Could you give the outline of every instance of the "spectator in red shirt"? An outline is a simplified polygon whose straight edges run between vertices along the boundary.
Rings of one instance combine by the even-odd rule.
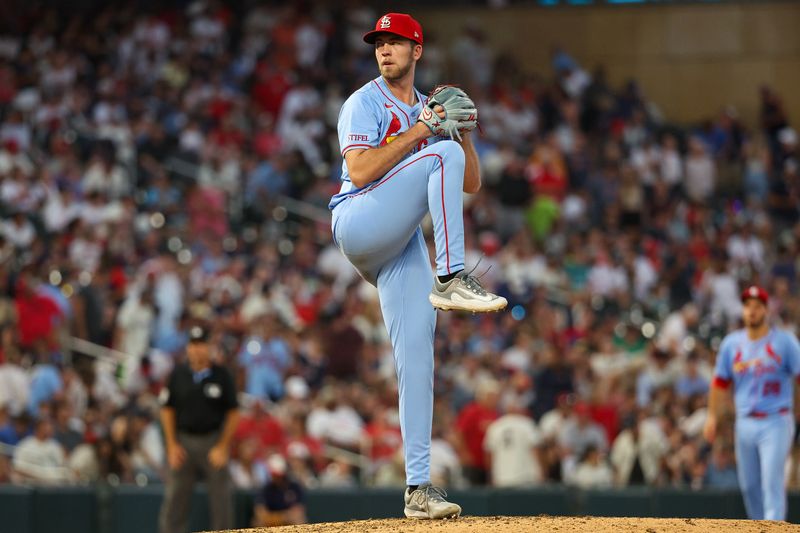
[[[529,179],[536,193],[550,197],[558,201],[563,199],[567,186],[567,168],[563,157],[559,150],[555,136],[550,136],[546,143],[539,144],[531,159],[526,171]]]
[[[277,117],[286,94],[292,86],[289,74],[284,70],[275,68],[271,57],[268,57],[255,68],[255,77],[256,81],[253,86],[251,93],[253,99],[262,109],[270,114],[273,118]]]
[[[250,412],[241,416],[235,433],[235,439],[238,441],[245,440],[249,438],[256,438],[260,445],[260,455],[268,455],[271,453],[278,453],[283,449],[285,437],[283,428],[278,420],[272,416],[267,410],[265,403],[261,400],[256,399],[251,405]]]
[[[4,65],[0,70],[0,104],[7,105],[12,101],[17,92],[17,82],[16,75],[13,69],[10,65]]]
[[[21,277],[17,282],[15,304],[18,320],[19,341],[22,347],[28,348],[43,339],[49,347],[54,345],[54,333],[62,315],[59,307],[50,297],[37,293],[25,278]]]
[[[187,195],[185,207],[190,219],[191,233],[196,236],[206,236],[217,239],[223,238],[228,230],[226,210],[226,197],[223,191],[209,187],[205,187],[193,182]]]
[[[234,118],[231,114],[225,114],[220,117],[220,122],[219,126],[212,130],[209,136],[209,141],[218,147],[223,148],[231,146],[242,147],[245,141],[245,137],[241,130],[236,126]]]
[[[460,439],[459,444],[464,474],[471,484],[478,485],[484,485],[487,481],[487,463],[483,448],[483,441],[488,427],[499,415],[497,408],[499,399],[500,387],[498,383],[492,380],[481,381],[477,388],[475,401],[465,406],[459,415],[456,424]]]
[[[364,454],[368,456],[375,463],[382,463],[391,461],[402,444],[401,432],[397,421],[390,421],[390,412],[385,406],[379,405],[375,410],[372,421],[366,426],[362,443],[362,449]]]
[[[327,372],[330,376],[344,380],[349,380],[357,378],[365,344],[362,334],[351,324],[356,311],[354,299],[350,299],[345,304],[334,316],[325,334],[326,353],[328,357],[328,365]]]
[[[620,419],[618,406],[603,394],[597,395],[595,403],[591,405],[590,411],[592,420],[602,427],[606,434],[609,443],[614,441],[620,430]]]
[[[275,64],[282,68],[290,71],[296,69],[296,41],[297,19],[296,14],[292,12],[285,12],[280,22],[273,28],[272,37],[274,52],[273,60]]]

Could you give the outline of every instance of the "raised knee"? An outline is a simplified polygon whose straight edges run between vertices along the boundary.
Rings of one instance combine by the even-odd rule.
[[[443,157],[459,159],[463,161],[465,156],[462,146],[456,142],[448,139],[440,141],[434,144],[434,147]]]

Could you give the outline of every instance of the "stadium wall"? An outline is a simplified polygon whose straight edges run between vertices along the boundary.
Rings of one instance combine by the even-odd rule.
[[[474,489],[451,492],[452,500],[460,503],[471,516],[534,516],[539,515],[669,517],[694,518],[746,518],[741,496],[738,491],[731,491],[634,488],[615,490],[581,491],[558,486],[520,490]],[[134,486],[108,487],[33,488],[5,485],[0,488],[0,533],[137,533],[157,531],[157,518],[163,495],[163,486],[139,487]],[[307,493],[307,513],[311,522],[341,521],[355,519],[400,517],[402,509],[400,492],[396,489],[325,490],[319,489]],[[190,531],[207,530],[209,526],[205,489],[199,486],[193,497]],[[235,508],[236,528],[249,527],[253,509],[253,493],[239,490],[236,494]],[[800,491],[789,494],[789,522],[800,523]]]
[[[560,44],[590,72],[598,64],[605,64],[609,81],[617,86],[631,78],[639,80],[648,98],[658,103],[664,114],[672,120],[689,123],[716,115],[724,104],[734,104],[747,125],[757,125],[759,106],[758,87],[763,84],[773,86],[782,96],[793,123],[800,121],[800,28],[800,2],[767,1],[718,4],[557,7],[513,7],[500,10],[439,8],[415,11],[425,28],[435,29],[439,43],[444,44],[455,38],[469,21],[477,22],[486,32],[494,49],[511,53],[529,70],[550,74],[551,45]]]

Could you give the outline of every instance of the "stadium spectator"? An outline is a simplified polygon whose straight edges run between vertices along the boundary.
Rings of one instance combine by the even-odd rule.
[[[148,481],[156,481],[165,479],[164,463],[166,453],[160,429],[148,410],[143,408],[136,408],[129,417],[128,430],[128,438],[131,451],[131,467],[134,477],[144,475]]]
[[[271,478],[259,491],[256,498],[255,511],[253,526],[258,527],[269,527],[300,524],[306,523],[304,489],[291,476],[285,459],[279,455],[272,455],[267,460],[268,470]]]
[[[354,468],[350,460],[342,454],[334,454],[331,461],[320,474],[319,479],[319,487],[346,489],[355,487],[357,483],[355,476]]]
[[[229,466],[232,481],[235,487],[241,489],[251,489],[263,487],[266,482],[268,477],[268,473],[267,469],[264,465],[257,457],[259,446],[259,442],[254,438],[250,438],[239,442]]]
[[[701,368],[701,363],[699,360],[699,356],[696,352],[692,352],[687,356],[683,372],[677,379],[675,383],[675,392],[678,398],[685,399],[698,394],[707,394],[710,384],[710,380],[708,375],[710,370],[706,364],[705,368]]]
[[[538,485],[543,481],[539,457],[539,447],[542,441],[541,433],[522,403],[506,405],[503,416],[488,425],[482,446],[488,455],[487,461],[490,469],[489,480],[491,485],[501,487],[521,487]]]
[[[389,409],[383,406],[378,406],[373,413],[371,420],[364,428],[361,446],[362,454],[369,458],[373,467],[378,468],[385,462],[391,461],[397,452],[402,446],[402,439],[399,424],[399,417],[396,412],[392,413]]]
[[[654,485],[659,474],[662,459],[667,451],[664,441],[665,437],[658,426],[658,421],[641,417],[639,419],[630,421],[628,427],[624,427],[613,443],[610,455],[610,460],[615,472],[615,484],[619,486],[640,485]]]
[[[30,385],[30,391],[28,405],[28,411],[33,417],[38,417],[43,406],[49,407],[51,401],[59,399],[63,391],[63,382],[60,372],[54,365],[48,364],[40,364],[36,366],[31,374]]]
[[[4,425],[0,429],[0,443],[12,446],[16,445],[22,440],[31,435],[33,429],[31,423],[31,418],[24,412],[14,417],[12,416],[7,416],[4,421]]]
[[[62,447],[68,456],[77,446],[83,442],[83,434],[75,428],[80,428],[80,421],[76,425],[76,420],[73,416],[70,404],[62,401],[56,404],[54,414],[54,430],[53,437]]]
[[[710,267],[702,273],[699,290],[701,298],[707,299],[710,312],[711,323],[717,326],[733,325],[738,322],[741,311],[741,304],[738,300],[738,283],[732,268],[728,263],[728,258],[725,252],[719,251],[712,258]]]
[[[20,414],[28,408],[28,400],[30,392],[30,376],[19,364],[20,358],[18,354],[14,353],[5,353],[5,360],[0,366],[0,407],[4,407],[11,416],[16,416]]]
[[[711,454],[711,458],[706,469],[703,486],[707,487],[723,489],[734,489],[738,488],[738,481],[733,451],[730,447],[718,443],[713,448]]]
[[[61,310],[51,298],[39,291],[32,285],[30,280],[21,277],[16,283],[16,311],[20,348],[31,348],[35,345],[51,347],[56,343],[54,337],[59,321],[62,316]]]
[[[307,431],[310,436],[323,442],[354,451],[358,450],[363,435],[364,421],[354,408],[349,402],[343,386],[337,387],[328,384],[318,395],[319,404],[312,409],[307,420]]]
[[[613,473],[598,449],[594,446],[590,446],[585,449],[582,458],[571,477],[571,484],[583,489],[601,489],[613,487]]]
[[[705,203],[713,192],[716,184],[716,172],[714,162],[708,153],[708,149],[702,139],[698,137],[692,137],[689,141],[689,152],[687,156],[686,163],[684,186],[689,199],[699,204]]]
[[[542,363],[542,370],[535,377],[534,389],[536,393],[532,409],[535,419],[550,411],[557,405],[557,399],[574,391],[573,374],[570,367],[565,358],[560,357],[554,348],[550,346],[544,346],[540,355]]]
[[[663,323],[656,340],[656,344],[660,350],[677,354],[685,354],[687,351],[683,342],[690,333],[691,329],[695,327],[699,319],[699,311],[694,304],[687,303],[680,310],[670,313],[666,318]]]
[[[235,440],[242,441],[254,438],[259,441],[259,449],[267,453],[278,453],[284,444],[284,431],[281,422],[272,415],[267,408],[267,403],[263,400],[256,398],[249,398],[243,405],[243,410],[236,429]]]
[[[316,481],[316,473],[322,470],[326,462],[323,443],[306,433],[305,413],[291,415],[288,423],[283,452],[288,461],[296,479],[304,481],[306,486],[314,485]]]
[[[539,420],[539,427],[545,439],[553,439],[557,438],[559,432],[568,419],[572,418],[573,409],[575,402],[575,396],[566,393],[559,396],[555,408],[545,413]]]
[[[434,421],[434,425],[432,433],[431,452],[431,480],[434,485],[458,487],[464,485],[464,481],[462,473],[462,469],[456,449],[451,442],[452,439],[448,440],[445,435],[444,423]],[[401,484],[403,481],[404,472],[401,467]]]
[[[457,417],[456,426],[459,433],[459,439],[464,475],[472,484],[485,484],[488,479],[488,467],[484,446],[484,441],[489,425],[498,418],[498,405],[500,390],[499,384],[493,380],[486,380],[478,384],[474,401],[464,407]]]
[[[640,408],[649,404],[659,389],[668,388],[672,389],[678,377],[679,371],[679,365],[676,360],[671,358],[670,352],[656,348],[652,350],[644,369],[638,374],[636,385],[636,390],[637,402]]]
[[[149,352],[155,319],[155,312],[152,288],[146,287],[139,293],[132,291],[120,307],[115,320],[114,344],[117,349],[128,356],[123,365],[123,388],[128,389],[140,390],[146,386],[146,369],[142,368],[143,358]],[[146,366],[150,361],[144,361]]]
[[[12,477],[19,483],[45,485],[62,484],[71,480],[71,475],[66,466],[66,458],[64,450],[58,442],[53,437],[53,424],[48,418],[41,418],[36,422],[34,431],[32,435],[21,440],[14,451]]]
[[[275,317],[267,315],[254,318],[251,324],[251,334],[243,340],[241,349],[237,357],[238,362],[244,375],[244,391],[254,397],[276,402],[284,396],[283,383],[284,374],[291,361],[291,355],[289,347],[277,327]]]
[[[460,35],[452,43],[450,57],[457,62],[457,68],[456,75],[470,85],[482,88],[488,88],[493,78],[493,52],[486,42],[487,38],[478,20],[472,19],[464,27]]]
[[[574,457],[583,457],[588,447],[592,447],[599,452],[604,453],[608,448],[607,437],[601,426],[594,422],[591,418],[590,405],[583,403],[577,403],[574,409],[573,415],[565,421],[558,434],[558,441],[566,455]]]

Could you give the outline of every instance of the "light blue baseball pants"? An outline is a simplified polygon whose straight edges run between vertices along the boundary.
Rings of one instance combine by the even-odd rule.
[[[433,222],[436,251],[436,270],[438,275],[454,273],[464,268],[464,240],[462,196],[465,162],[463,149],[453,141],[447,140],[435,143],[399,163],[376,183],[344,200],[334,208],[332,224],[334,240],[339,248],[367,281],[377,286],[384,320],[391,339],[398,381],[400,422],[403,439],[407,484],[417,485],[430,481],[430,447],[432,426],[434,361],[433,348],[436,314],[428,299],[433,283],[429,256],[420,224],[429,211]]]
[[[774,415],[763,418],[745,417],[737,417],[735,428],[735,446],[738,478],[748,516],[755,520],[786,520],[787,500],[785,485],[785,464],[790,451],[795,428],[792,413]]]

